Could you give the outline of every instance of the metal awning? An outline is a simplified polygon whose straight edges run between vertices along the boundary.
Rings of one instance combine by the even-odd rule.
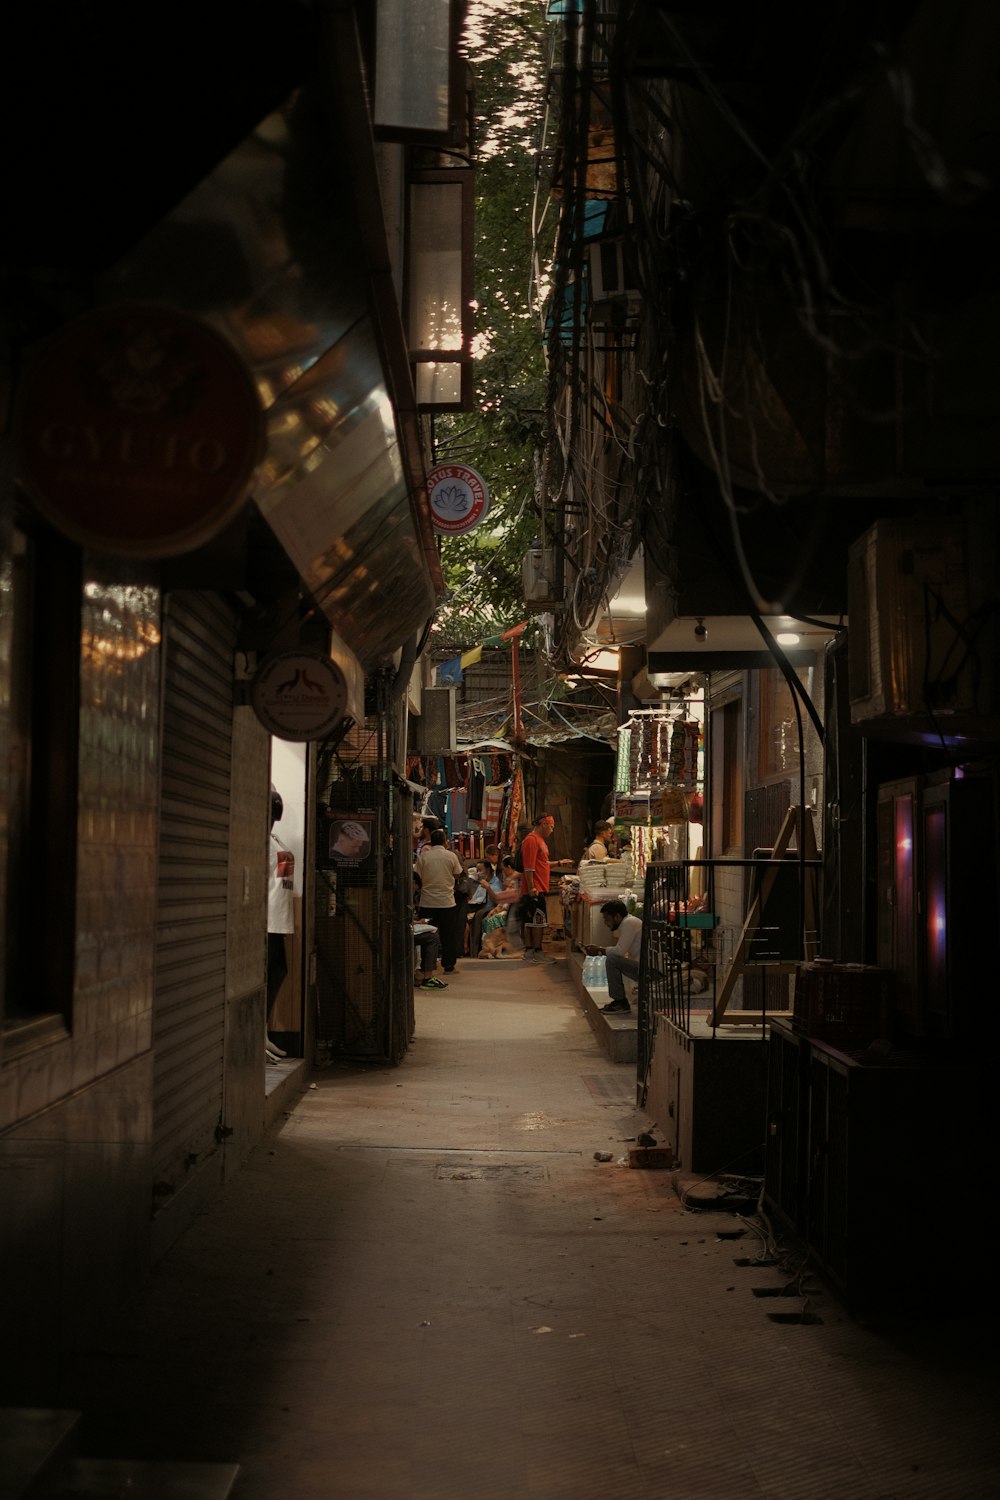
[[[338,57],[338,77],[308,84],[260,124],[100,281],[100,300],[165,302],[205,318],[235,345],[254,377],[267,418],[267,449],[252,496],[315,603],[368,669],[386,658],[424,625],[443,586],[426,499],[423,464],[405,345],[385,246],[371,248],[381,223],[375,174],[361,182],[363,148],[344,140],[344,129],[365,140],[365,120],[347,116],[361,107],[357,51],[346,44]]]

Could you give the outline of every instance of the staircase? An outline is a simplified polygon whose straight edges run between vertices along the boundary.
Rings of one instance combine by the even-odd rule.
[[[0,1500],[230,1500],[239,1470],[239,1464],[90,1459],[78,1458],[76,1450],[81,1413],[74,1411],[0,1407]]]

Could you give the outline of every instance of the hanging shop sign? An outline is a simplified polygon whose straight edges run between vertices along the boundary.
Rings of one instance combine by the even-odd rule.
[[[634,792],[630,794],[615,793],[613,815],[615,823],[650,824],[658,826],[676,823],[683,823],[689,820],[687,797],[683,789],[675,787],[665,787],[649,791]]]
[[[226,340],[198,319],[171,308],[120,305],[96,310],[62,327],[29,362],[18,390],[14,421],[17,478],[38,509],[57,529],[82,544],[111,554],[147,558],[175,556],[206,544],[234,518],[242,506],[264,447],[264,415],[249,371]]]
[[[616,823],[648,823],[650,815],[650,799],[648,791],[629,794],[617,792],[614,797],[612,816]]]
[[[427,477],[428,492],[434,530],[442,535],[459,535],[471,531],[483,520],[489,510],[489,491],[485,481],[476,469],[460,464],[437,466]]]
[[[267,656],[261,662],[252,680],[250,690],[251,703],[260,722],[275,737],[289,741],[304,742],[324,739],[348,719],[349,689],[345,675],[338,664],[318,652],[287,651]]]

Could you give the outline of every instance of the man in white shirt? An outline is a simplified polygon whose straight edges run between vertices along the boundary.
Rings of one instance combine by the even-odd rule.
[[[628,914],[626,904],[620,900],[610,900],[601,907],[601,915],[605,925],[617,940],[614,946],[603,948],[589,944],[584,951],[590,955],[605,955],[609,1002],[600,1009],[605,1012],[629,1012],[631,1008],[624,991],[624,977],[638,979],[642,931],[642,923],[639,918]]]

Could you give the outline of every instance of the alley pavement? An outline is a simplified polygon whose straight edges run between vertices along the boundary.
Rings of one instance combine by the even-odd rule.
[[[192,1226],[156,1269],[140,1313],[106,1335],[68,1374],[63,1404],[82,1410],[84,1454],[240,1463],[235,1500],[741,1500],[826,1500],[982,1500],[1000,1496],[996,1363],[988,1287],[963,1285],[955,1213],[942,1184],[927,1183],[927,1233],[941,1238],[940,1316],[916,1321],[852,1317],[788,1245],[774,1244],[754,1217],[685,1207],[670,1172],[629,1169],[627,1146],[653,1122],[635,1109],[634,1066],[607,1062],[590,1029],[563,960],[531,968],[518,960],[466,963],[443,991],[418,991],[416,1040],[400,1067],[341,1063],[313,1074],[306,1090],[213,1207]]]

